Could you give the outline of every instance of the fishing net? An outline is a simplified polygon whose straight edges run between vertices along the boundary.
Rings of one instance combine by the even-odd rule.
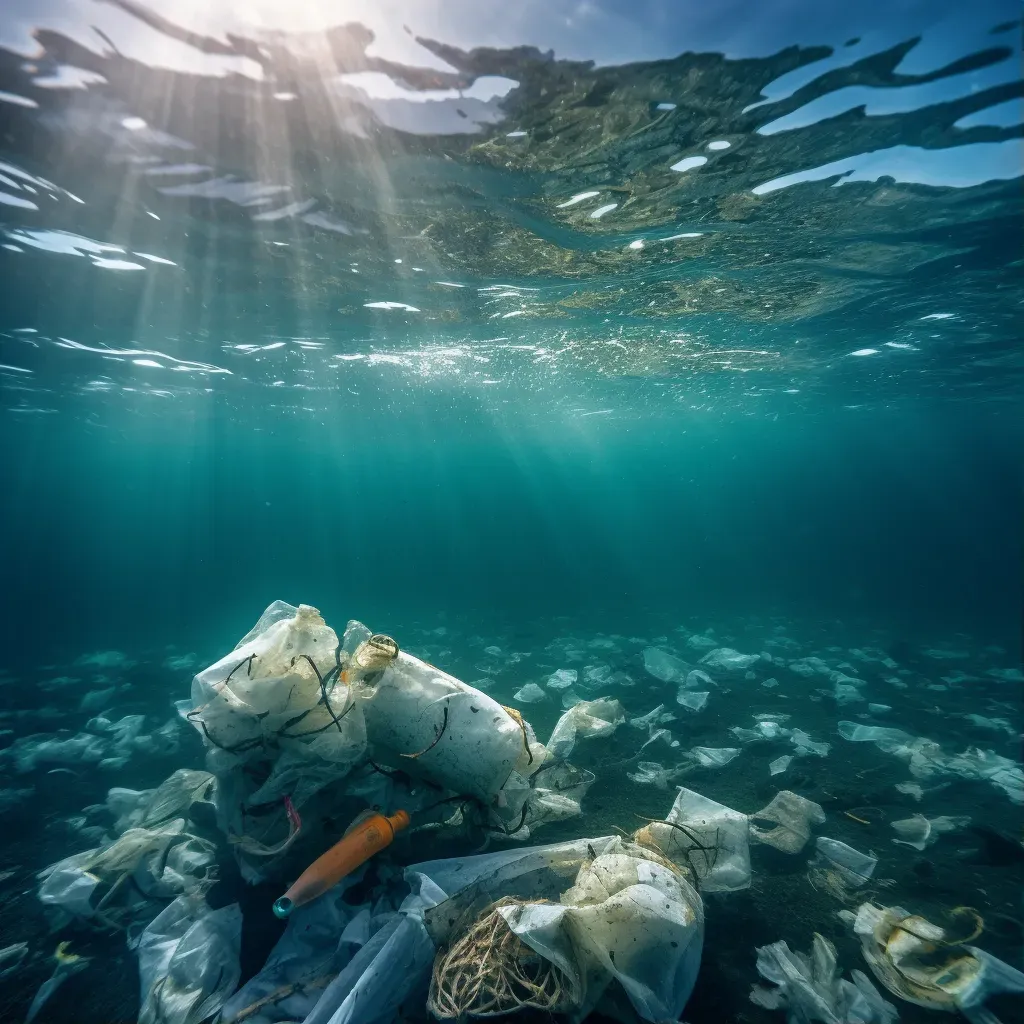
[[[501,912],[502,907],[548,904],[546,900],[525,903],[505,897],[485,910],[466,934],[435,959],[427,1005],[430,1012],[439,1019],[461,1019],[467,1017],[496,1017],[521,1011],[528,1008],[554,1013],[564,1012],[574,1006],[571,981],[553,962],[540,956],[513,933]]]

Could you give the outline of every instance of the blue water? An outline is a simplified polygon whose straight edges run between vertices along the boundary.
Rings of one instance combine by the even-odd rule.
[[[712,631],[755,653],[782,630],[809,653],[877,645],[918,675],[910,696],[871,681],[907,729],[1019,755],[1020,688],[989,673],[1020,666],[1023,364],[1020,330],[1024,94],[1018,4],[1006,1],[834,5],[670,2],[353,4],[213,3],[193,10],[155,0],[9,0],[0,14],[0,418],[5,483],[0,508],[0,735],[5,748],[32,734],[85,728],[78,692],[39,683],[79,675],[81,690],[123,685],[111,708],[162,723],[188,691],[190,671],[166,660],[188,655],[193,670],[224,656],[274,599],[314,605],[339,632],[354,617],[473,683],[487,642],[529,656],[495,676],[499,698],[561,666],[548,646],[559,637],[616,638],[615,665],[638,680],[622,699],[632,717],[673,696],[640,665],[644,643],[685,652],[685,631]],[[85,846],[65,822],[112,786],[155,785],[177,764],[202,767],[200,743],[190,732],[175,756],[88,778],[80,800],[43,767],[26,777],[0,758],[0,788],[35,794],[11,799],[25,836],[0,854],[0,872],[13,867],[32,952],[5,1011],[19,1017],[48,971],[53,942],[41,918],[30,873]],[[137,991],[101,983],[133,961],[115,941],[37,1019],[73,1020],[75,984],[93,1019],[131,1019]],[[1011,916],[992,951],[1020,959],[1019,910],[1002,908],[1009,876],[996,867],[970,876],[995,902],[949,889],[942,897]],[[705,980],[690,1021],[775,1018],[749,1003],[711,1000]],[[564,834],[619,827],[614,800],[642,799],[617,771],[611,799]],[[1020,807],[986,791],[978,820],[1020,840]],[[960,649],[977,686],[935,684],[945,670],[919,652]],[[703,741],[714,745],[767,696],[735,694]],[[789,701],[826,730],[850,712],[807,689]],[[971,707],[994,715],[1000,702],[1016,736],[973,735],[962,722]],[[756,803],[764,787],[739,771],[711,795]],[[81,659],[96,651],[121,651],[133,668],[86,672]],[[851,745],[835,753],[822,788],[853,776]],[[521,709],[543,734],[561,713],[556,703]],[[741,905],[759,938],[774,941],[761,904]],[[753,982],[753,952],[726,984]],[[844,807],[883,799],[852,789]],[[822,917],[790,938],[802,950]],[[895,849],[884,831],[870,838],[876,851]],[[666,797],[642,790],[653,816]]]

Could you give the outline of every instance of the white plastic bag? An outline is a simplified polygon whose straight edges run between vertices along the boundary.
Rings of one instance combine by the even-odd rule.
[[[583,863],[573,886],[561,895],[559,907],[548,904],[513,904],[499,909],[512,931],[536,952],[555,963],[573,983],[578,1004],[572,1016],[579,1021],[597,1006],[609,984],[619,982],[640,1018],[650,1021],[678,1020],[692,990],[699,968],[703,936],[703,910],[699,895],[680,874],[661,863],[644,849],[616,838],[600,855]]]
[[[810,836],[812,824],[822,824],[826,818],[824,811],[818,804],[790,791],[784,790],[779,792],[766,807],[749,817],[750,833],[756,840],[788,853],[797,853],[803,848]],[[766,823],[776,826],[772,828],[764,827]]]
[[[524,726],[492,697],[402,651],[379,672],[359,685],[358,703],[365,717],[367,738],[374,759],[421,776],[457,794],[473,795],[489,806],[516,769],[523,770],[533,756]],[[356,624],[350,624],[347,634],[356,633]],[[534,757],[536,768],[541,761]]]
[[[653,821],[636,833],[637,841],[654,849],[680,866],[685,866],[695,874],[703,892],[733,891],[749,887],[751,878],[747,816],[681,786],[672,807],[664,821]]]
[[[626,718],[623,707],[617,699],[607,698],[600,698],[592,701],[581,701],[565,712],[558,721],[546,745],[547,749],[554,758],[567,759],[572,753],[577,738],[597,738],[611,735]]]
[[[815,932],[810,955],[791,951],[786,942],[780,941],[757,949],[757,970],[775,988],[755,986],[750,994],[750,1001],[766,1009],[785,1009],[789,1024],[806,1024],[815,1020],[829,1024],[890,1024],[899,1018],[896,1008],[884,1000],[862,972],[852,971],[853,983],[842,979],[838,968],[835,947],[826,939]]]
[[[237,985],[240,975],[239,963],[242,917],[238,904],[211,911],[200,896],[180,896],[169,905],[148,925],[137,944],[142,998],[138,1024],[197,1024],[217,1012]]]
[[[298,812],[319,793],[344,778],[366,753],[366,733],[361,706],[342,677],[342,644],[314,607],[273,603],[234,651],[194,677],[190,705],[180,710],[200,732],[207,747],[207,767],[217,777],[216,800],[218,826],[232,839],[244,878],[255,882],[273,874],[296,831],[285,797]]]

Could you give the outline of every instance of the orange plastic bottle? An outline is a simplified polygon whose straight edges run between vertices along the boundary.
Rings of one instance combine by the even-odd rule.
[[[353,825],[341,840],[314,861],[273,905],[273,912],[280,918],[286,918],[295,909],[317,898],[371,857],[385,848],[393,841],[395,834],[411,824],[407,811],[399,810],[389,817],[375,812]]]

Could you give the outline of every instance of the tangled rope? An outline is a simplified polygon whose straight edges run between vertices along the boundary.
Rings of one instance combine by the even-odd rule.
[[[428,1010],[438,1019],[460,1019],[466,1017],[495,1017],[530,1008],[553,1013],[564,1012],[575,1004],[570,980],[561,970],[527,946],[512,932],[499,910],[503,906],[523,906],[522,901],[504,897],[486,909],[465,935],[435,958],[427,1005]]]

